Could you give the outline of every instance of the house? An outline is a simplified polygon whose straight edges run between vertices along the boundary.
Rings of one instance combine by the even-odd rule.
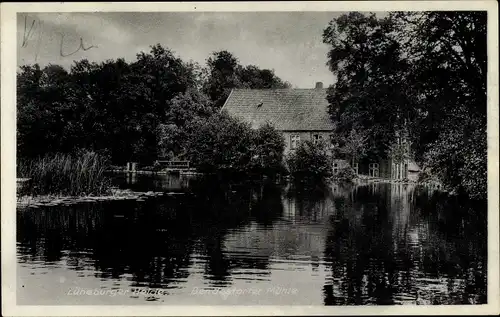
[[[420,169],[415,161],[411,157],[410,144],[407,135],[400,130],[396,130],[396,140],[392,147],[399,147],[405,155],[399,160],[389,157],[391,156],[376,160],[372,158],[364,158],[354,163],[353,167],[358,175],[365,175],[370,177],[397,180],[404,180],[417,181]]]
[[[226,112],[230,115],[250,123],[255,129],[267,123],[272,124],[275,128],[283,133],[285,140],[285,155],[297,148],[299,142],[307,140],[317,141],[330,139],[333,135],[334,126],[328,113],[328,103],[326,99],[327,93],[322,83],[317,83],[315,89],[233,89],[227,99],[221,110]]]
[[[327,91],[319,81],[313,89],[233,89],[227,99],[221,110],[226,112],[231,116],[250,123],[252,128],[256,129],[267,123],[271,124],[278,130],[282,132],[285,140],[285,156],[296,148],[301,141],[309,140],[316,142],[322,140],[329,141],[333,139],[335,126],[330,117],[328,110]],[[355,162],[352,166],[357,173],[375,177],[398,179],[411,178],[410,167],[417,166],[408,160],[398,163],[394,162],[390,159],[373,161],[368,159],[359,162]],[[332,167],[335,172],[350,164],[344,160],[335,160]],[[399,138],[399,143],[404,142],[404,138]]]

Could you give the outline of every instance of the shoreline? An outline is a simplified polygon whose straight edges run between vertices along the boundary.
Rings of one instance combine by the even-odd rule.
[[[206,173],[203,173],[195,171],[187,170],[189,171],[175,170],[163,170],[159,171],[139,170],[133,171],[110,169],[112,170],[107,170],[104,172],[111,173],[133,174],[145,174],[152,175],[156,174],[161,175],[175,174],[186,175],[203,175]]]
[[[110,194],[95,196],[73,196],[51,195],[43,195],[35,196],[25,195],[16,198],[16,208],[35,208],[47,206],[47,207],[54,206],[69,206],[84,203],[92,203],[108,201],[128,200],[145,201],[145,199],[153,197],[160,197],[166,195],[181,194],[172,192],[168,193],[148,191],[149,192],[137,192],[127,189],[121,189],[113,188]]]
[[[156,192],[152,191],[142,192],[134,191],[127,189],[111,188],[110,193],[96,196],[92,195],[78,196],[68,196],[53,194],[49,194],[33,196],[28,194],[16,197],[16,208],[35,208],[47,206],[69,206],[84,203],[91,203],[109,201],[127,200],[144,201],[148,198],[155,197],[168,196],[184,193],[168,192]],[[398,180],[370,177],[358,177],[353,179],[351,183],[356,186],[363,186],[373,184],[382,183],[408,185],[422,186],[440,190],[444,190],[441,184],[430,182],[420,182],[413,180]],[[109,172],[132,174],[158,174],[163,175],[172,174],[172,171],[133,171],[113,170]],[[19,190],[27,180],[21,178],[16,181]],[[203,173],[185,173],[180,175],[203,175]],[[333,181],[335,183],[342,183]]]

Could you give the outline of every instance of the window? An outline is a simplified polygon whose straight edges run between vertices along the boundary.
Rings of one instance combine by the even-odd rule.
[[[317,144],[323,140],[323,136],[319,134],[314,134],[313,137],[313,143],[316,144]]]
[[[379,177],[379,164],[377,163],[370,163],[369,166],[369,176],[374,177]]]
[[[359,173],[359,163],[355,163],[353,164],[353,168],[354,170],[356,175],[360,174]]]
[[[291,135],[291,149],[295,149],[297,148],[300,141],[300,136],[298,135]]]

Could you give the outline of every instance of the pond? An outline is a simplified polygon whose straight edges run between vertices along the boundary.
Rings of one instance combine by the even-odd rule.
[[[17,210],[17,305],[62,305],[109,304],[131,305],[158,304],[169,305],[317,305],[478,304],[487,302],[487,240],[486,207],[413,186],[398,184],[370,184],[362,186],[341,186],[336,184],[312,187],[284,184],[272,181],[240,182],[200,177],[136,175],[113,177],[117,186],[143,191],[164,191],[166,195],[141,201],[117,201]]]

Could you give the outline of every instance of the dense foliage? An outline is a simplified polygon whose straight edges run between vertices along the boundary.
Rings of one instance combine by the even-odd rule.
[[[342,134],[335,138],[336,141],[333,148],[335,157],[338,158],[344,159],[350,162],[355,162],[366,157],[368,135],[366,135],[366,132],[357,131],[356,129],[351,129],[351,131],[347,133]]]
[[[346,137],[354,129],[368,135],[366,153],[372,157],[382,157],[390,155],[391,147],[396,140],[398,131],[406,131],[412,147],[412,152],[417,161],[440,177],[449,189],[466,192],[474,198],[485,198],[487,184],[486,161],[486,52],[486,12],[397,12],[381,17],[374,14],[348,13],[332,20],[324,32],[322,40],[331,47],[328,56],[328,64],[338,81],[330,88],[328,97],[332,119],[337,123],[337,132]]]
[[[355,178],[356,180],[357,176],[354,170],[351,166],[345,166],[333,174],[332,178],[336,181],[342,183],[351,183]]]
[[[251,155],[252,135],[250,126],[247,123],[241,122],[225,114],[221,114],[212,116],[206,120],[198,120],[193,123],[192,134],[188,139],[187,152],[187,156],[190,160],[199,170],[207,172],[214,172],[217,170],[227,170],[242,171],[246,170],[250,163],[251,159]]]
[[[186,156],[200,171],[209,172],[222,171],[237,172],[280,172],[284,146],[284,140],[280,132],[269,126],[264,126],[256,130],[251,129],[249,124],[236,119],[223,112],[212,116],[206,120],[197,120],[192,122],[190,129],[191,133],[188,137],[187,151]]]
[[[260,69],[254,66],[242,66],[232,54],[226,51],[216,52],[207,59],[207,66],[203,67],[195,63],[184,61],[168,49],[158,44],[151,47],[150,51],[137,54],[136,60],[129,63],[122,59],[112,60],[96,63],[85,60],[75,61],[69,70],[57,65],[51,65],[41,68],[38,64],[22,66],[17,75],[17,149],[19,157],[34,159],[49,153],[73,153],[79,149],[86,149],[111,156],[113,164],[122,165],[129,161],[137,161],[144,165],[150,165],[159,157],[176,158],[183,157],[186,153],[187,138],[190,134],[189,128],[193,120],[207,118],[217,111],[232,88],[262,88],[283,87],[287,85],[270,70]],[[234,80],[228,75],[234,68]],[[230,60],[228,71],[226,60]]]
[[[232,88],[249,88],[253,89],[276,88],[289,88],[290,84],[283,81],[275,75],[273,70],[261,69],[253,65],[244,66],[240,65],[238,60],[234,55],[227,51],[214,52],[207,60],[206,79],[204,82],[203,90],[214,104],[217,108],[221,108],[229,94]]]
[[[267,124],[258,128],[253,134],[253,140],[252,149],[253,153],[252,160],[252,170],[257,171],[261,171],[268,174],[283,173],[284,171],[284,166],[283,155],[285,148],[285,141],[281,132],[276,130],[273,126]]]
[[[300,143],[297,149],[289,154],[287,158],[287,165],[291,176],[296,180],[302,180],[306,181],[315,180],[322,181],[332,176],[333,169],[332,171],[333,162],[332,157],[327,149],[327,145],[323,142],[314,143],[314,142],[308,140]]]
[[[137,54],[135,61],[130,62],[120,59],[96,63],[85,60],[76,61],[69,70],[57,65],[48,65],[42,68],[38,64],[22,66],[17,75],[17,154],[20,159],[34,159],[59,153],[69,154],[84,149],[110,157],[113,164],[122,165],[130,160],[150,165],[159,157],[174,159],[188,158],[207,169],[218,167],[240,170],[280,170],[281,139],[270,126],[252,133],[247,125],[217,114],[232,88],[285,88],[291,85],[276,76],[273,70],[261,69],[252,65],[242,65],[234,55],[224,50],[212,53],[207,59],[205,66],[183,60],[168,49],[158,44],[151,47],[150,51]],[[323,40],[329,47],[328,64],[337,81],[328,91],[329,110],[338,134],[336,151],[346,159],[355,160],[369,157],[374,160],[388,156],[401,159],[408,154],[395,146],[399,132],[404,131],[411,145],[412,155],[428,172],[439,177],[449,189],[459,192],[463,191],[475,198],[485,198],[487,189],[486,82],[487,65],[485,12],[428,12],[395,12],[385,15],[346,13],[332,20],[323,32]],[[294,175],[305,174],[328,176],[329,167],[323,170],[326,160],[308,161],[308,155],[316,155],[314,147],[305,143],[288,162]],[[306,162],[299,162],[297,153],[302,153]]]

